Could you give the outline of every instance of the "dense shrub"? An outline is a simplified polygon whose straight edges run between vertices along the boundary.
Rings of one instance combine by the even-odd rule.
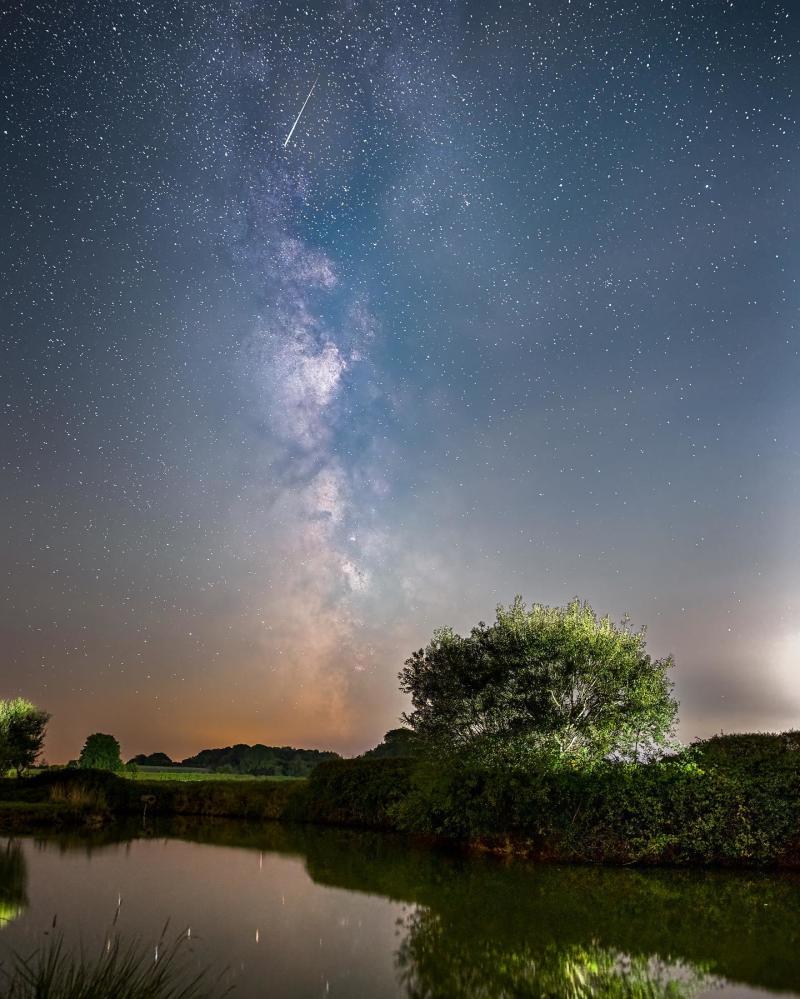
[[[153,801],[148,802],[148,813],[214,816],[224,816],[256,820],[279,819],[284,817],[291,800],[301,789],[303,782],[276,782],[259,780],[247,781],[203,781],[191,782],[162,780],[150,782],[142,780],[130,783],[130,810],[142,809],[146,797],[153,797]]]
[[[93,796],[105,800],[110,813],[141,813],[147,803],[147,814],[173,814],[223,816],[252,819],[276,819],[282,817],[292,796],[300,790],[303,781],[276,782],[259,780],[223,781],[212,780],[192,782],[160,780],[151,782],[144,780],[130,781],[107,771],[77,770],[64,769],[41,774],[26,783],[44,790],[50,800],[76,800]]]
[[[377,828],[392,828],[395,824],[393,810],[409,791],[411,774],[414,767],[413,760],[398,758],[333,760],[318,766],[308,781],[305,805],[305,820],[346,825],[359,825]]]
[[[745,771],[704,770],[691,760],[680,757],[648,764],[608,763],[592,770],[476,770],[460,760],[419,767],[412,779],[409,794],[392,809],[400,829],[486,843],[490,847],[518,850],[543,858],[596,862],[629,863],[708,863],[760,865],[797,862],[800,843],[800,765]]]
[[[758,768],[765,765],[769,767],[782,766],[795,767],[800,766],[800,731],[792,730],[780,733],[741,733],[725,735],[721,734],[692,744],[688,754],[702,766],[723,768],[750,769]]]
[[[102,769],[78,769],[67,768],[59,770],[50,770],[41,772],[27,782],[29,792],[51,801],[74,802],[82,800],[86,802],[105,803],[105,807],[111,812],[125,810],[128,802],[128,786],[131,782],[127,781],[111,771]]]

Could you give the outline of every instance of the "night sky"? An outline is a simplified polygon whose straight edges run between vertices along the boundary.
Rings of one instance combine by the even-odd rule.
[[[47,758],[74,757],[92,730],[117,734],[125,756],[160,749],[180,758],[203,747],[255,741],[359,752],[378,741],[406,706],[396,684],[403,660],[441,624],[465,630],[514,596],[559,605],[577,594],[601,612],[647,625],[652,654],[675,653],[682,737],[800,725],[800,361],[798,281],[800,8],[790,2],[405,2],[139,2],[135,0],[7,1],[0,17],[2,238],[0,242],[2,582],[0,696],[24,694],[52,712]]]

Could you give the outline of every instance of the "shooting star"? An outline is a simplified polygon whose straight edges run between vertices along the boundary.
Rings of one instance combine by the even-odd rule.
[[[283,144],[284,149],[287,147],[298,124],[305,108],[312,95],[319,77],[319,73],[316,79],[315,79],[309,92],[292,126]]]

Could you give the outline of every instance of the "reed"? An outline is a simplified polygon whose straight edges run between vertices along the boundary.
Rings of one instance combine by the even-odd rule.
[[[170,943],[161,940],[155,951],[145,950],[137,943],[123,944],[118,936],[110,940],[97,957],[90,958],[81,950],[75,954],[65,946],[63,938],[58,936],[28,956],[13,954],[7,967],[0,965],[0,994],[6,999],[127,999],[213,999],[228,993],[208,981],[208,971],[196,972],[189,964],[186,951],[187,937],[182,935]]]
[[[69,784],[55,784],[50,787],[50,801],[56,803],[63,804],[75,809],[91,809],[104,812],[108,807],[106,796],[102,790],[83,783],[71,783]]]

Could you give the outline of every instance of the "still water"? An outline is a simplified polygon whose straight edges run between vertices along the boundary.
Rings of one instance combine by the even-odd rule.
[[[166,920],[169,937],[190,929],[190,961],[214,970],[240,999],[271,997],[408,997],[438,999],[544,996],[760,996],[778,993],[800,996],[800,878],[726,873],[565,868],[462,857],[416,847],[387,836],[348,831],[194,821],[89,837],[60,839],[0,838],[0,959],[10,947],[27,953],[53,932],[53,920],[70,944],[100,951],[116,913],[116,930],[154,951]]]

